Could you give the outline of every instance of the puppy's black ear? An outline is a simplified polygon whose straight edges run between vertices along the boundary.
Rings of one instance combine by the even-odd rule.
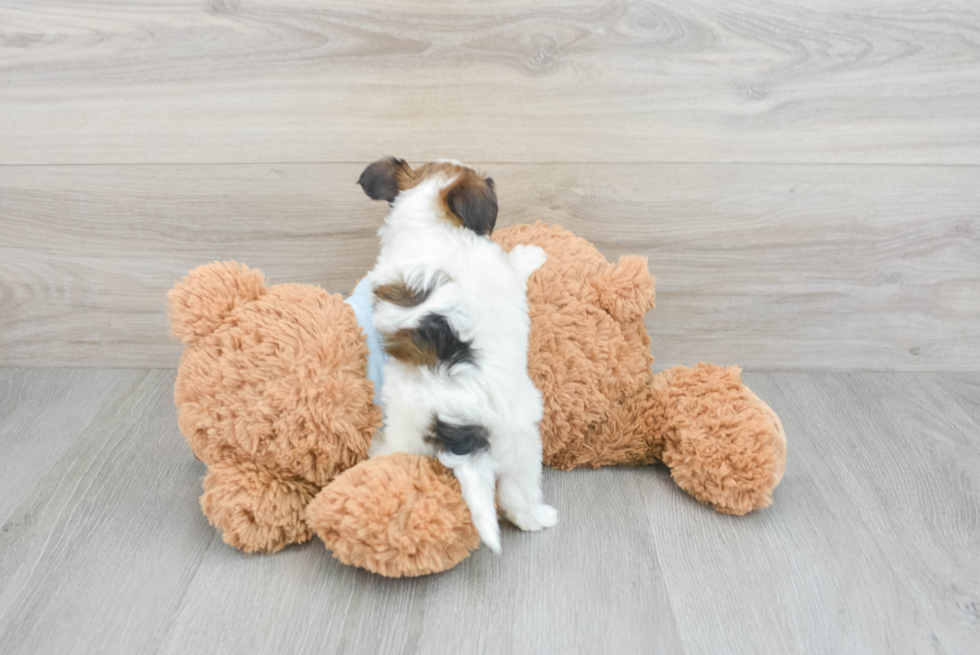
[[[494,181],[490,178],[484,179],[474,176],[463,178],[452,187],[446,195],[446,204],[449,210],[460,219],[465,227],[481,235],[487,236],[491,234],[494,228],[498,211],[497,198],[494,188]]]
[[[400,191],[408,187],[413,172],[404,160],[389,157],[370,164],[361,174],[358,183],[369,197],[375,200],[384,200],[392,203]]]

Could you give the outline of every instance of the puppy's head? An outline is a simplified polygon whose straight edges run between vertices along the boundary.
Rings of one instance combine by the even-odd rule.
[[[468,229],[480,235],[487,236],[493,231],[497,214],[497,199],[492,178],[483,178],[474,170],[456,161],[441,160],[412,169],[404,160],[390,157],[372,163],[362,173],[358,182],[367,195],[375,200],[384,200],[392,204],[401,196],[419,192],[432,193],[439,217],[454,225]]]

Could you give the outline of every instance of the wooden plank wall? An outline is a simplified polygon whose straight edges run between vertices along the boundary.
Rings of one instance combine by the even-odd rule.
[[[1,0],[0,5],[0,366],[175,366],[181,349],[166,335],[165,292],[188,268],[215,259],[237,259],[264,270],[273,282],[304,281],[345,293],[372,263],[383,206],[368,201],[353,183],[364,164],[389,153],[417,162],[448,156],[476,164],[499,182],[501,225],[534,220],[556,222],[591,240],[610,258],[629,252],[648,255],[658,280],[658,307],[647,317],[659,366],[707,360],[769,370],[823,369],[980,370],[980,5],[970,0],[888,0],[583,2],[579,0],[390,3],[341,1]]]

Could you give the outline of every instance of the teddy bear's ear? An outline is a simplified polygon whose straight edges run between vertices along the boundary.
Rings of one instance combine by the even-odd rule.
[[[600,307],[620,322],[631,321],[641,317],[655,305],[655,278],[649,273],[647,258],[633,255],[621,256],[617,263],[590,280],[590,284],[597,294]]]
[[[265,294],[266,288],[263,273],[236,262],[214,262],[194,269],[168,293],[168,302],[171,334],[188,345],[210,334],[225,321],[233,309],[241,303],[253,300]]]

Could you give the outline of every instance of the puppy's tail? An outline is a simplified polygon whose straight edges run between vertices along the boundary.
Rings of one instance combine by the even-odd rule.
[[[489,454],[486,450],[463,455],[457,455],[447,450],[439,453],[438,457],[441,463],[452,470],[460,484],[462,495],[470,511],[472,520],[483,542],[495,553],[501,553],[500,532],[495,503],[495,476],[493,464]]]

